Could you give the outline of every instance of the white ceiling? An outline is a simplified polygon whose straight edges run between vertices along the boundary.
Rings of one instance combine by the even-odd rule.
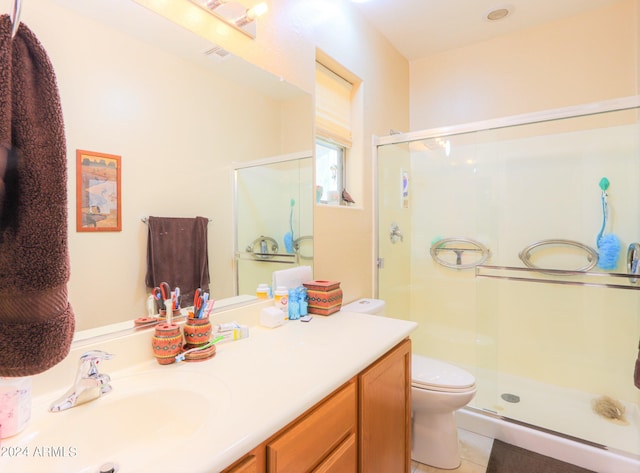
[[[410,61],[423,58],[435,53],[451,49],[563,18],[596,8],[615,3],[622,0],[505,0],[437,0],[352,0],[354,4],[364,15],[373,26],[384,34],[398,51]],[[499,21],[486,21],[486,14],[493,9],[508,6],[513,11],[509,16]]]

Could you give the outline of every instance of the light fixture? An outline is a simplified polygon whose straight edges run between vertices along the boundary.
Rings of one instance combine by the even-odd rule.
[[[248,9],[242,5],[236,2],[228,0],[189,0],[190,2],[204,10],[238,31],[242,32],[253,39],[256,37],[256,19],[268,10],[266,3],[262,2]]]
[[[242,27],[256,20],[260,16],[267,12],[268,8],[266,3],[262,2],[247,10],[244,15],[236,20],[237,26]]]
[[[209,9],[212,10],[227,2],[224,0],[209,0],[204,2],[204,6]]]

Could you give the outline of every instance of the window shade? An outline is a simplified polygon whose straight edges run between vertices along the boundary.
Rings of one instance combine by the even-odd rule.
[[[347,147],[351,147],[352,141],[351,98],[353,85],[318,62],[316,64],[316,130],[318,135]]]

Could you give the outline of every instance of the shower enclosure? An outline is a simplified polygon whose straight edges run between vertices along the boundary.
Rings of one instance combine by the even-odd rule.
[[[600,103],[459,126],[376,138],[377,205],[378,297],[387,301],[387,312],[418,321],[419,327],[412,336],[414,352],[455,363],[475,374],[479,391],[468,408],[640,458],[640,390],[634,386],[633,374],[640,334],[640,280],[636,241],[640,243],[640,96]],[[600,230],[619,238],[620,246],[615,269],[603,269],[597,265],[612,257],[596,242]],[[604,193],[599,182],[606,177],[610,185]]]

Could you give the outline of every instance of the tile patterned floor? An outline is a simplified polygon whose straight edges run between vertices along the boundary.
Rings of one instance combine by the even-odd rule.
[[[491,449],[493,443],[493,439],[459,429],[459,438],[462,463],[457,469],[451,470],[444,470],[425,465],[412,461],[412,473],[437,473],[444,472],[467,473],[485,473]]]

